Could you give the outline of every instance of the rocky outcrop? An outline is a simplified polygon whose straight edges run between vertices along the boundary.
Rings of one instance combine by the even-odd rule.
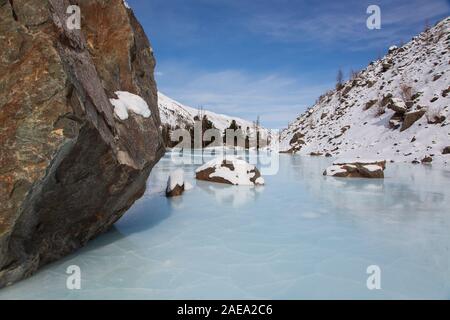
[[[450,154],[450,146],[448,146],[444,148],[442,152],[443,156],[444,155]]]
[[[217,158],[207,163],[196,170],[196,179],[205,181],[235,185],[264,185],[264,181],[258,169],[254,166],[241,159],[231,156]]]
[[[404,131],[411,127],[411,126],[425,115],[426,111],[427,110],[415,110],[417,111],[413,111],[405,113],[401,129],[400,130],[400,131]]]
[[[356,162],[340,163],[336,163],[332,166],[326,169],[323,174],[325,176],[341,177],[350,178],[370,178],[379,179],[384,178],[384,171],[386,167],[386,161],[377,161],[373,162]]]
[[[157,104],[157,92],[153,75],[155,64],[151,47],[140,25],[122,0],[80,0],[76,1],[48,0],[8,1],[0,0],[0,144],[0,288],[33,274],[38,268],[83,246],[91,239],[110,228],[145,191],[146,181],[153,166],[163,154],[164,148],[159,128],[160,122]],[[129,118],[122,121],[115,115],[110,100],[116,98],[115,91],[127,91],[143,98],[151,111],[151,116],[145,117],[131,113]],[[66,12],[69,5],[75,3],[80,6],[82,17],[81,30],[70,30],[66,23],[69,16]]]
[[[432,163],[433,159],[431,156],[428,156],[424,157],[421,161],[421,163],[425,164],[429,164]]]
[[[389,102],[387,107],[395,112],[400,114],[404,114],[407,110],[407,107],[403,100],[400,98],[391,98]]]

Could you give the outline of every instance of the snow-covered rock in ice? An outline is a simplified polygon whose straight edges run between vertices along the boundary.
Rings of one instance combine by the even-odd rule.
[[[185,181],[184,176],[184,171],[181,169],[177,169],[170,173],[167,184],[166,192],[166,196],[169,197],[173,197],[182,195],[185,191],[192,189],[192,185]]]
[[[118,99],[110,99],[111,104],[114,106],[114,112],[117,117],[121,120],[125,120],[129,118],[129,111],[130,111],[145,118],[149,118],[151,116],[151,112],[147,104],[144,99],[137,95],[124,91],[118,91],[114,93],[117,95]]]
[[[248,163],[246,161],[233,156],[227,156],[223,157],[219,157],[207,163],[196,170],[196,178],[200,180],[235,185],[264,185],[265,182],[259,171],[255,166]]]
[[[386,167],[386,161],[372,161],[365,162],[358,161],[354,162],[341,163],[335,163],[324,171],[323,175],[328,176],[338,177],[355,178],[384,178],[384,171]]]

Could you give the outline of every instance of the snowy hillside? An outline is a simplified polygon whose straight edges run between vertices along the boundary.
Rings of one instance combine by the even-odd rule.
[[[388,54],[382,59],[371,63],[366,69],[353,76],[353,78],[336,89],[321,96],[315,105],[305,113],[297,118],[280,136],[280,147],[282,152],[295,152],[305,155],[325,155],[345,159],[349,158],[380,159],[401,162],[428,162],[444,164],[450,164],[450,121],[449,117],[450,95],[450,18],[446,18],[434,27],[414,38],[401,48],[391,47]]]
[[[194,125],[194,118],[200,114],[199,110],[182,104],[170,98],[159,92],[158,95],[158,99],[161,121],[163,125],[168,125],[173,128],[178,126],[182,128],[186,127],[186,125]],[[237,125],[244,129],[253,127],[255,125],[251,122],[235,117],[219,114],[204,110],[200,112],[205,116],[213,123],[214,127],[218,129],[222,132],[231,125],[232,120],[236,121]]]

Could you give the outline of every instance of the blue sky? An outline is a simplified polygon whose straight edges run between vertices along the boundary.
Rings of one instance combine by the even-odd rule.
[[[389,46],[407,42],[423,29],[427,22],[431,25],[450,14],[450,0],[398,0],[394,1],[354,0],[343,1],[331,0],[318,1],[307,0],[127,0],[143,26],[152,44],[158,64],[156,74],[159,91],[185,104],[252,120],[260,114],[263,125],[272,128],[282,128],[312,104],[319,95],[334,86],[337,71],[340,67],[347,76],[351,70],[364,69],[369,62],[385,54]],[[381,30],[370,30],[366,27],[367,7],[373,4],[381,7]]]

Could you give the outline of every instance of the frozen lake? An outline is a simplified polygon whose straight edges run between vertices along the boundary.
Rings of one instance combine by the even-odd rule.
[[[110,232],[93,241],[85,248],[70,256],[43,269],[33,277],[0,291],[0,299],[229,299],[303,299],[307,298],[412,299],[425,298],[450,299],[450,171],[421,165],[388,164],[385,180],[341,179],[321,176],[331,159],[281,155],[279,174],[265,176],[266,186],[257,188],[228,186],[194,181],[194,170],[198,165],[182,165],[194,189],[179,198],[165,199],[164,190],[169,172],[177,167],[168,156],[162,159],[152,172],[147,192]],[[81,290],[67,290],[66,285],[66,268],[74,264],[81,268]],[[380,268],[381,290],[367,289],[367,268],[373,264]]]

